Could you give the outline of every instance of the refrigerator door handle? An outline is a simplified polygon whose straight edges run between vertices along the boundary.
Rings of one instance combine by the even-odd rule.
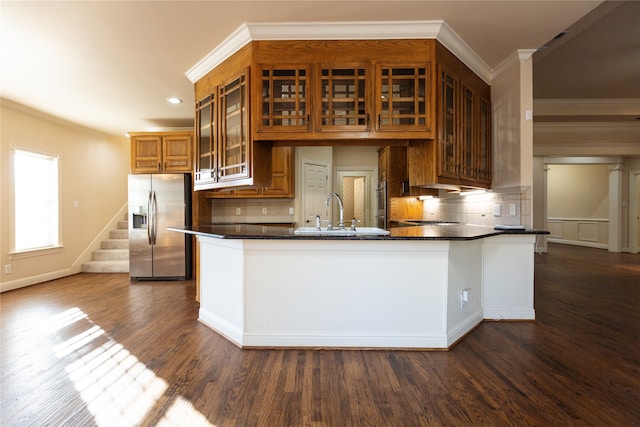
[[[157,230],[157,205],[156,192],[152,190],[153,196],[152,195],[153,205],[153,213],[152,217],[153,225],[152,236],[152,240],[151,244],[154,245],[156,244]]]
[[[152,192],[150,191],[148,192],[147,209],[147,231],[148,243],[151,244],[152,242],[151,238],[152,228],[152,205],[151,207],[152,201]]]

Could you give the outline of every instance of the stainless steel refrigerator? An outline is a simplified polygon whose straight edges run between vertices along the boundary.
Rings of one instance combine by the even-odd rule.
[[[180,279],[191,278],[191,235],[166,230],[170,226],[191,226],[191,174],[139,174],[129,175],[128,184],[129,236],[129,270],[131,279]]]

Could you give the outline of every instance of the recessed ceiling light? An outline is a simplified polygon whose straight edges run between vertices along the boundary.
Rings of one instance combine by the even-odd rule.
[[[169,97],[171,98],[167,98],[167,101],[172,104],[178,104],[182,103],[182,100],[178,98],[174,97]]]

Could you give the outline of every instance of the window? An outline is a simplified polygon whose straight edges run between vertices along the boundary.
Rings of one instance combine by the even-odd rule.
[[[59,157],[16,148],[14,154],[14,251],[18,252],[55,247],[59,245],[59,211],[58,207],[59,189],[58,158]]]

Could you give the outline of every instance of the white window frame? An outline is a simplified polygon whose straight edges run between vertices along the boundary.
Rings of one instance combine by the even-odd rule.
[[[15,259],[49,253],[58,252],[62,249],[62,235],[61,182],[62,156],[27,147],[11,145],[10,174],[11,183],[10,188],[11,195],[10,224],[10,248],[9,259]],[[15,158],[16,150],[51,159],[57,161],[57,175],[56,179],[57,189],[57,241],[50,245],[40,247],[22,248],[16,248],[16,229],[17,225],[16,216],[16,180],[15,182],[16,172]]]

